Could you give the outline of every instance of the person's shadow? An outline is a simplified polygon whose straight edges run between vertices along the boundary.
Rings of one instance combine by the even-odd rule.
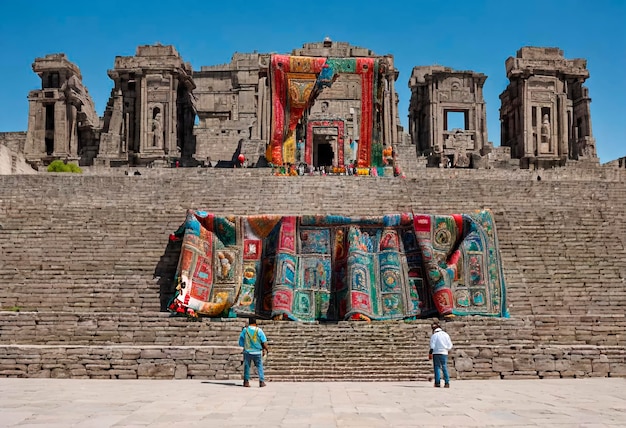
[[[242,381],[205,381],[207,380],[200,382],[203,384],[210,384],[223,386],[234,387],[242,387]]]
[[[158,282],[160,293],[160,309],[163,313],[168,311],[167,307],[171,300],[174,296],[176,291],[176,285],[174,280],[182,246],[182,240],[176,241],[168,241],[164,254],[161,257],[154,271],[153,277],[158,279],[157,284]]]

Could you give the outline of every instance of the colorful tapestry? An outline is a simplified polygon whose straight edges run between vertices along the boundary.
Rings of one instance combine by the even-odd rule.
[[[374,105],[381,102],[382,96],[379,91],[379,60],[375,58],[327,58],[281,55],[272,55],[270,70],[272,109],[271,138],[266,157],[273,164],[294,163],[296,146],[295,131],[297,125],[322,89],[331,85],[340,73],[359,74],[361,81],[361,111],[360,138],[357,159],[358,166],[371,166],[373,161],[372,150],[375,144],[380,142],[380,135],[374,135]]]
[[[507,317],[505,286],[493,217],[489,211],[458,215],[427,215],[403,213],[374,217],[320,216],[219,216],[203,211],[188,210],[186,222],[173,234],[183,240],[176,278],[177,292],[169,307],[174,312],[220,316],[250,316],[301,321],[362,319],[393,320],[440,315],[478,315]]]

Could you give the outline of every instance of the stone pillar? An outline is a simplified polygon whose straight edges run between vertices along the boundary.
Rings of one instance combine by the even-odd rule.
[[[392,113],[391,109],[390,94],[390,87],[389,80],[386,74],[383,80],[385,85],[383,95],[383,105],[384,113],[383,117],[384,135],[384,143],[387,145],[392,145],[393,143],[391,136]]]
[[[140,86],[138,98],[139,98],[140,111],[138,123],[139,123],[139,153],[144,153],[149,146],[151,145],[149,139],[148,130],[150,126],[150,120],[153,118],[148,118],[149,114],[147,99],[147,79],[145,74],[140,80]]]
[[[64,156],[68,154],[68,121],[66,115],[66,105],[58,100],[54,105],[54,147],[53,156]]]
[[[391,105],[391,113],[390,111],[391,119],[391,133],[392,143],[394,146],[400,143],[400,138],[398,134],[397,109],[397,97],[395,89],[395,76],[389,79],[390,89],[390,93],[392,98]]]
[[[256,125],[253,129],[252,139],[263,139],[263,135],[262,128],[264,124],[263,116],[265,96],[264,98],[265,77],[260,77],[258,81],[257,92],[257,107],[256,118],[257,116]]]
[[[530,100],[530,95],[528,87],[528,80],[523,78],[521,82],[522,86],[522,105],[516,108],[521,116],[517,124],[518,128],[522,128],[517,130],[518,136],[521,129],[521,135],[523,147],[523,157],[533,157],[535,154],[535,150],[532,132],[532,108]]]
[[[33,91],[29,96],[29,110],[27,136],[24,149],[24,154],[27,159],[34,157],[38,158],[45,154],[45,146],[44,142],[45,138],[45,107],[38,100],[36,92]]]
[[[168,78],[170,82],[170,91],[168,95],[168,99],[169,111],[164,119],[164,143],[164,149],[166,154],[179,156],[177,136],[178,114],[178,110],[177,99],[179,80],[172,75],[169,75]]]
[[[563,158],[567,158],[569,150],[568,149],[569,144],[567,124],[568,121],[567,116],[567,98],[565,93],[558,95],[557,101],[557,105],[559,106],[559,149],[558,155]]]

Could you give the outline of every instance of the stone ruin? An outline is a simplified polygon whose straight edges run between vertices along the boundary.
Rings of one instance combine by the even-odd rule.
[[[138,46],[135,57],[116,57],[114,69],[107,73],[114,82],[114,87],[105,111],[99,147],[95,161],[96,165],[126,164],[143,165],[191,156],[193,149],[192,133],[195,115],[194,98],[191,91],[196,88],[191,75],[191,66],[183,62],[176,50],[171,46]]]
[[[87,90],[82,83],[82,78],[79,68],[67,59],[66,54],[52,54],[35,60],[32,66],[34,72],[41,76],[42,86],[40,90],[34,90],[29,93],[29,109],[28,128],[24,151],[27,160],[34,165],[50,163],[53,159],[61,159],[76,162],[80,159],[83,148],[93,145],[101,122],[95,111],[94,104]]]
[[[409,110],[409,130],[418,155],[427,156],[431,166],[468,168],[486,164],[482,160],[483,155],[489,152],[490,146],[487,139],[486,116],[486,107],[483,95],[483,86],[487,77],[483,74],[470,71],[457,71],[441,66],[422,66],[414,68],[409,83],[412,95]],[[451,115],[460,115],[461,127],[454,127],[451,123]]]
[[[290,163],[321,167],[418,165],[459,168],[548,168],[574,162],[594,166],[599,164],[592,132],[588,89],[582,84],[589,76],[585,59],[566,60],[559,48],[524,47],[505,61],[509,85],[500,96],[501,146],[496,148],[488,141],[483,87],[487,76],[473,71],[459,71],[443,66],[415,66],[409,81],[411,91],[408,134],[400,124],[395,83],[399,75],[392,55],[379,56],[370,50],[327,39],[321,42],[309,43],[287,55],[236,52],[228,64],[201,67],[194,72],[173,47],[160,45],[139,46],[134,56],[117,58],[108,75],[115,82],[103,118],[98,117],[87,89],[82,85],[80,70],[61,53],[35,59],[32,69],[42,77],[42,88],[29,93],[29,124],[25,139],[17,133],[4,133],[3,144],[21,150],[27,161],[36,168],[58,158],[85,166],[263,166]]]
[[[532,167],[543,168],[564,164],[569,160],[583,160],[587,162],[598,163],[594,139],[592,134],[589,91],[583,84],[589,76],[585,59],[565,60],[562,50],[554,48],[524,47],[518,50],[516,57],[509,57],[506,61],[506,70],[510,83],[506,89],[500,96],[502,106],[500,110],[502,146],[511,147],[511,156],[518,159],[522,168]]]

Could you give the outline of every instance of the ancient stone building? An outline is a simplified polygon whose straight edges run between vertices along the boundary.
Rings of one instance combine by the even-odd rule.
[[[290,163],[340,169],[349,164],[365,167],[403,164],[402,169],[428,166],[472,168],[547,168],[571,162],[593,166],[598,164],[591,124],[589,90],[582,85],[589,76],[584,59],[567,60],[558,48],[525,47],[505,62],[510,84],[500,96],[502,104],[500,111],[502,140],[500,147],[493,147],[487,136],[485,101],[483,97],[484,74],[438,66],[415,66],[410,79],[409,138],[400,124],[395,83],[399,75],[391,55],[378,56],[370,50],[327,38],[320,42],[308,43],[288,54],[235,53],[229,63],[202,67],[194,72],[173,46],[153,45],[139,46],[134,56],[116,57],[114,67],[108,73],[114,84],[103,118],[99,118],[86,88],[82,85],[80,70],[61,53],[35,59],[33,69],[42,79],[42,89],[29,92],[29,121],[26,133],[2,133],[0,143],[23,155],[35,169],[58,158],[85,166],[174,166],[238,166],[242,159],[247,166]]]
[[[511,157],[520,159],[521,166],[548,167],[564,164],[568,160],[585,160],[598,163],[592,132],[590,110],[590,99],[588,90],[583,84],[589,76],[585,59],[565,59],[562,50],[556,48],[524,47],[517,51],[516,57],[509,57],[506,61],[506,70],[510,83],[504,92],[500,95],[501,145],[511,147]]]
[[[355,160],[361,166],[383,166],[383,148],[390,150],[394,143],[401,141],[402,129],[400,125],[397,106],[398,100],[394,85],[399,73],[394,69],[392,56],[377,56],[370,50],[353,46],[344,42],[334,42],[328,38],[322,42],[306,44],[289,55],[261,54],[235,54],[229,64],[202,68],[193,74],[197,88],[194,92],[200,124],[193,130],[196,138],[196,160],[202,162],[224,160],[234,162],[240,153],[252,164],[262,159],[276,164],[289,163],[305,163],[316,166],[344,166]]]
[[[192,136],[195,115],[192,91],[195,87],[191,74],[191,66],[183,61],[174,47],[159,45],[138,46],[135,57],[116,57],[114,68],[108,71],[109,77],[115,82],[104,115],[104,121],[96,164],[123,164],[144,165],[158,162],[166,164],[173,159],[192,156],[194,150]]]
[[[469,167],[474,166],[471,159],[480,160],[485,146],[489,146],[487,136],[485,102],[483,96],[483,86],[487,77],[483,74],[470,71],[457,71],[441,66],[418,66],[413,69],[409,84],[411,95],[409,111],[409,130],[412,142],[416,147],[418,155],[428,156],[430,165],[437,166]]]
[[[95,111],[93,102],[87,90],[81,82],[82,77],[79,68],[62,53],[49,55],[36,59],[32,66],[34,72],[41,77],[42,85],[40,90],[34,90],[29,93],[29,114],[27,135],[23,150],[26,158],[32,164],[47,164],[56,159],[74,162],[78,162],[81,152],[93,144],[95,133],[99,125],[99,118]]]
[[[198,123],[193,132],[195,139],[195,152],[193,156],[196,162],[206,164],[221,161],[234,162],[238,154],[243,153],[250,163],[256,163],[265,152],[265,142],[268,134],[262,125],[269,120],[260,109],[266,92],[265,78],[259,77],[259,53],[236,53],[229,64],[201,67],[200,71],[193,71],[193,77],[196,87],[193,92],[195,98]]]
[[[264,62],[261,72],[267,71],[271,95],[272,117],[268,157],[273,162],[302,162],[316,166],[338,166],[347,165],[354,161],[358,166],[382,166],[391,160],[392,146],[400,141],[402,129],[398,119],[397,96],[394,85],[398,75],[391,55],[379,56],[370,50],[326,39],[322,42],[305,44],[301,49],[295,49],[290,56],[273,55]]]

